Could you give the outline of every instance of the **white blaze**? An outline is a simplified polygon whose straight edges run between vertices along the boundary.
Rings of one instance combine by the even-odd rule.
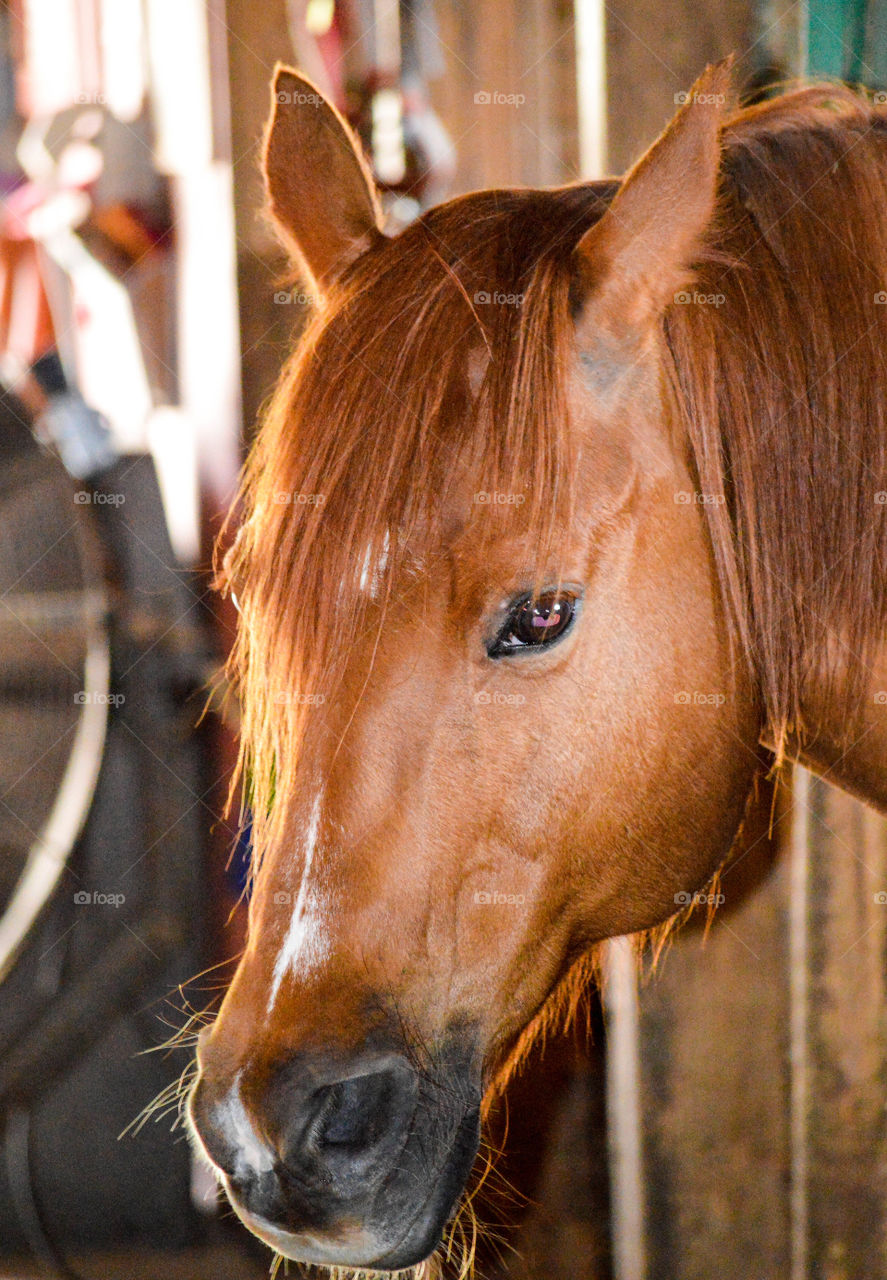
[[[270,1171],[273,1166],[271,1153],[259,1139],[244,1106],[240,1092],[241,1073],[238,1072],[226,1099],[219,1104],[216,1122],[222,1132],[226,1134],[235,1150],[236,1173],[241,1176],[246,1173],[262,1173]]]
[[[316,849],[320,824],[322,793],[318,792],[313,803],[306,837],[304,865],[300,888],[286,936],[274,965],[268,1010],[269,1015],[274,1006],[283,977],[288,972],[295,972],[298,966],[309,967],[322,959],[325,953],[325,948],[319,928],[319,920],[309,888],[309,878]]]
[[[387,529],[384,536],[382,551],[377,564],[371,569],[371,548],[367,546],[364,557],[359,584],[359,589],[374,599],[378,594],[381,580],[387,564],[390,545],[390,538]]]

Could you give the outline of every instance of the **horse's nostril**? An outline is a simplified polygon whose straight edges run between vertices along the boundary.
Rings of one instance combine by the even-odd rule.
[[[312,1138],[315,1148],[321,1153],[334,1149],[355,1153],[375,1146],[384,1136],[397,1109],[397,1080],[393,1073],[385,1070],[337,1082],[319,1089],[315,1097],[318,1107],[317,1116],[312,1126]]]
[[[314,1180],[349,1194],[359,1180],[383,1176],[388,1160],[403,1143],[416,1103],[418,1078],[407,1062],[393,1055],[364,1062],[368,1070],[337,1078],[329,1075],[322,1084],[315,1073],[310,1091],[300,1092],[297,1079],[276,1092],[276,1107],[280,1122],[277,1144],[281,1174],[302,1183]]]

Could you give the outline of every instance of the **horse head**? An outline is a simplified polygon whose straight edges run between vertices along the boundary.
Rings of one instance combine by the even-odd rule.
[[[319,302],[282,377],[247,470],[243,527],[225,570],[241,612],[234,668],[243,703],[244,776],[256,828],[249,941],[216,1020],[199,1038],[200,1074],[189,1105],[194,1128],[243,1222],[288,1258],[392,1271],[421,1261],[433,1250],[473,1165],[484,1099],[550,1012],[598,941],[662,923],[714,874],[732,844],[759,760],[760,699],[727,633],[710,538],[665,352],[664,314],[687,284],[715,210],[726,71],[717,67],[699,81],[664,134],[621,184],[602,182],[549,191],[480,191],[431,210],[393,238],[381,233],[376,193],[346,124],[310,83],[279,69],[264,159],[271,214]]]

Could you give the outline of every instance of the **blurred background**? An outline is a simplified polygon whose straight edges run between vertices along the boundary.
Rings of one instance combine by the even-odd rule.
[[[226,1212],[206,1171],[193,1162],[178,1114],[197,1024],[218,999],[242,944],[248,838],[224,807],[236,745],[236,709],[203,708],[233,635],[229,607],[210,590],[212,552],[261,406],[308,311],[261,213],[260,142],[275,61],[298,64],[347,115],[365,143],[395,231],[439,199],[481,186],[561,184],[623,171],[656,136],[704,65],[733,52],[746,101],[806,73],[887,89],[887,3],[876,0],[269,0],[7,0],[0,16],[0,1277],[261,1277],[271,1258]],[[490,1140],[501,1156],[476,1209],[490,1229],[477,1251],[481,1275],[609,1280],[887,1277],[887,934],[870,889],[887,887],[887,842],[882,821],[802,773],[791,795],[763,789],[724,881],[731,889],[703,947],[703,925],[684,928],[654,984],[640,982],[621,942],[609,949],[607,1017],[593,992],[578,1028],[530,1063],[493,1119]]]

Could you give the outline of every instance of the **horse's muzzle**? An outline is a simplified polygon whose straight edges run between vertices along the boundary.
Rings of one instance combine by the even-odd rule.
[[[480,1090],[463,1076],[441,1079],[417,1070],[400,1054],[362,1055],[347,1063],[317,1063],[301,1055],[258,1086],[255,1079],[243,1081],[240,1072],[222,1088],[204,1071],[190,1099],[190,1121],[206,1153],[217,1169],[233,1206],[248,1227],[283,1255],[305,1262],[392,1271],[418,1263],[433,1251],[469,1173],[478,1145]]]

